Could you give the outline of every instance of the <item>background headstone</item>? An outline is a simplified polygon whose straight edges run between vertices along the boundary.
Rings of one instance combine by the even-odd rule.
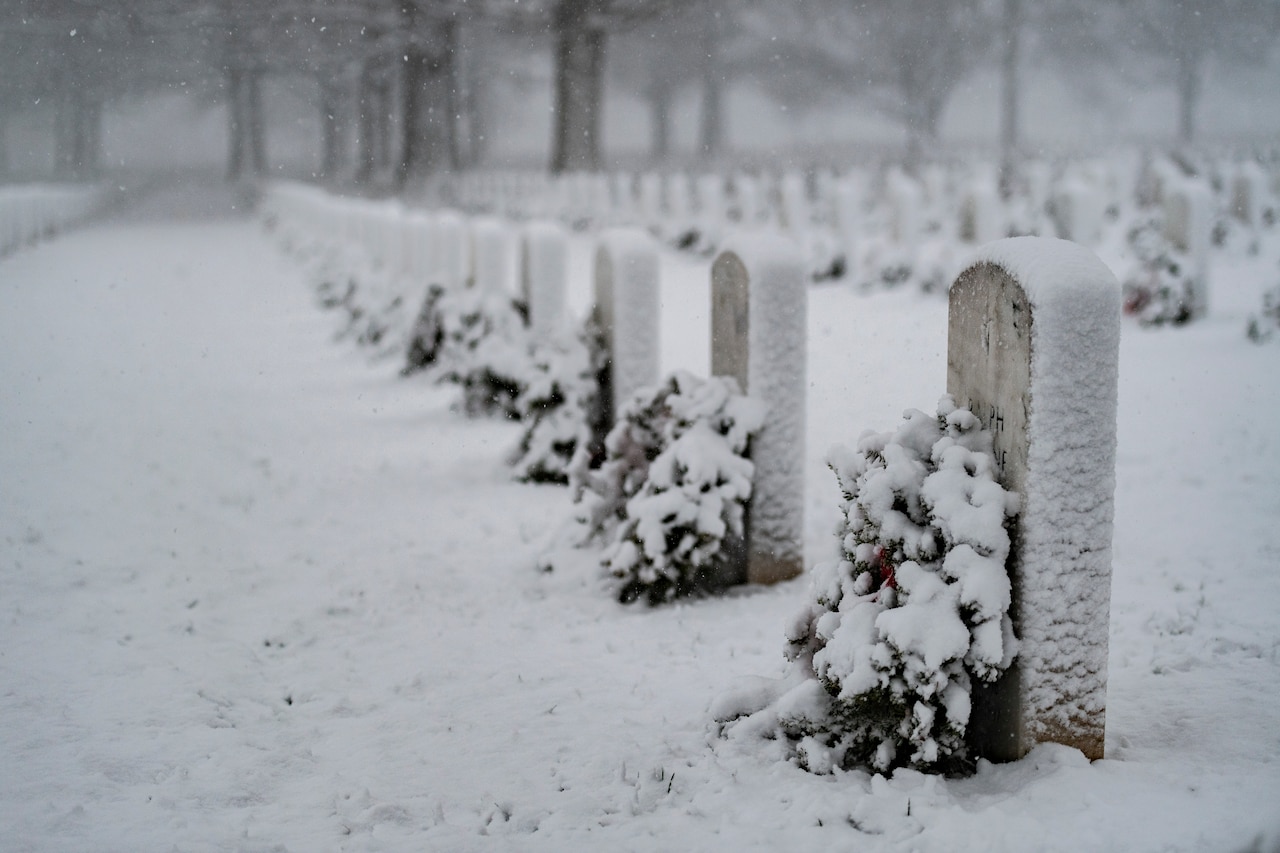
[[[755,583],[771,583],[792,578],[803,572],[804,464],[806,397],[807,276],[799,247],[792,241],[776,234],[748,233],[733,238],[712,265],[712,374],[736,378],[743,391],[767,406],[765,425],[751,443],[751,457],[755,467],[752,499],[748,517],[745,580]]]
[[[659,267],[656,243],[646,232],[637,228],[618,228],[602,233],[595,256],[594,303],[591,317],[608,355],[600,390],[601,410],[597,430],[607,431],[615,421],[617,408],[628,400],[639,390],[656,384],[659,377]]]
[[[568,263],[568,236],[562,227],[552,221],[534,221],[525,226],[521,247],[520,271],[521,280],[520,289],[529,311],[529,323],[536,340],[548,340],[559,331],[563,322]]]
[[[1164,234],[1173,246],[1186,255],[1191,290],[1189,307],[1193,320],[1207,315],[1209,298],[1208,289],[1208,262],[1213,224],[1213,197],[1210,188],[1203,182],[1188,177],[1167,183],[1163,194],[1165,215]]]

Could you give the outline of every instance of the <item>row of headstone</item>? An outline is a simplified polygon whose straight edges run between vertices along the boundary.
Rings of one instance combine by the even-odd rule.
[[[91,215],[102,205],[103,193],[99,187],[43,185],[15,185],[0,187],[0,256],[51,237]]]
[[[746,520],[746,546],[739,555],[743,564],[731,568],[728,574],[744,582],[771,583],[795,577],[803,572],[803,537],[805,417],[806,405],[807,276],[799,245],[779,234],[746,232],[730,239],[711,267],[711,373],[735,378],[741,390],[766,404],[769,412],[766,424],[752,440],[751,454],[755,467],[753,494]],[[653,237],[642,229],[612,229],[601,236],[595,256],[593,321],[605,345],[607,359],[601,387],[605,432],[614,422],[620,403],[659,381],[659,277],[658,246]]]
[[[454,210],[429,211],[409,208],[397,202],[380,202],[337,196],[307,185],[281,183],[268,186],[261,203],[263,214],[293,243],[342,248],[347,265],[365,271],[363,285],[388,298],[419,299],[427,285],[438,284],[449,290],[473,287],[492,293],[510,293],[528,303],[530,324],[541,335],[551,335],[561,328],[567,272],[568,232],[557,223],[536,220],[516,229],[498,217],[468,217]]]
[[[969,408],[990,432],[1000,483],[1021,497],[1009,562],[1014,628],[1021,646],[1016,662],[996,684],[976,687],[970,737],[976,754],[995,761],[1020,758],[1039,742],[1056,742],[1080,749],[1090,760],[1104,757],[1121,291],[1113,274],[1091,251],[1077,244],[1051,238],[1023,237],[990,242],[950,288],[946,389],[958,404]],[[711,371],[735,378],[743,390],[767,404],[767,424],[751,445],[755,473],[743,565],[736,574],[749,583],[772,583],[802,574],[806,387],[806,275],[798,245],[781,235],[753,233],[730,239],[711,267]],[[657,248],[643,231],[612,232],[600,241],[596,259],[596,317],[610,346],[611,388],[617,400],[657,381]]]
[[[989,243],[950,288],[946,390],[990,430],[1000,483],[1021,497],[1009,565],[1014,625],[1021,647],[1014,665],[994,686],[977,688],[970,722],[975,753],[997,761],[1022,757],[1038,742],[1064,742],[1093,759],[1102,757],[1105,743],[1106,666],[1114,500],[1120,292],[1115,278],[1096,256],[1080,245],[1049,238],[1024,237]],[[729,238],[711,266],[711,372],[731,377],[769,408],[765,427],[752,443],[755,479],[739,578],[764,583],[795,577],[804,571],[803,525],[805,452],[807,292],[804,259],[796,241],[776,233],[747,232]],[[608,231],[597,240],[594,264],[595,322],[607,344],[606,397],[618,402],[659,380],[659,248],[651,233],[634,228]],[[562,315],[567,255],[563,229],[541,221],[525,227],[520,252],[520,281],[535,319]],[[494,219],[470,226],[478,255],[494,253],[504,226]],[[501,273],[483,266],[472,274],[477,287],[497,287]],[[1192,192],[1187,218],[1193,219],[1204,198]],[[287,207],[278,193],[268,201],[277,212]],[[350,230],[370,240],[363,227]]]
[[[708,251],[718,245],[719,237],[733,228],[766,226],[788,233],[805,244],[811,233],[824,234],[822,242],[848,248],[857,245],[857,233],[912,250],[934,235],[977,245],[1013,233],[1047,233],[1097,247],[1120,212],[1134,205],[1164,207],[1166,190],[1185,179],[1184,166],[1164,157],[1142,158],[1136,151],[1108,156],[1057,163],[1039,159],[1022,164],[1013,199],[1000,198],[996,169],[981,164],[927,165],[914,177],[892,167],[880,176],[868,169],[788,171],[776,175],[741,172],[728,175],[644,174],[533,176],[517,173],[471,173],[458,178],[457,196],[462,207],[522,219],[538,217],[600,228],[624,225],[644,227],[659,237]],[[1241,221],[1255,226],[1275,218],[1274,178],[1254,159],[1240,164],[1214,164],[1215,205]]]

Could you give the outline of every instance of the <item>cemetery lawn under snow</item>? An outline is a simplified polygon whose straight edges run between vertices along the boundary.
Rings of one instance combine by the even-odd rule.
[[[805,600],[806,579],[658,609],[616,604],[589,570],[537,573],[538,546],[570,510],[566,488],[515,484],[502,460],[519,433],[515,424],[469,420],[451,409],[457,392],[397,376],[398,365],[333,340],[334,318],[318,309],[299,268],[250,223],[99,225],[0,261],[0,849],[15,851],[634,850],[1280,850],[1280,344],[1254,345],[1243,337],[1245,317],[1276,277],[1275,252],[1218,258],[1210,319],[1183,329],[1148,331],[1126,322],[1121,343],[1118,472],[1106,759],[1092,764],[1071,749],[1043,745],[1023,760],[956,781],[901,771],[887,779],[857,772],[818,777],[777,759],[780,747],[717,738],[708,706],[747,679],[783,673],[784,625]],[[897,426],[904,408],[932,409],[945,389],[946,299],[902,291],[859,294],[840,284],[810,290],[807,542],[809,564],[835,553],[836,483],[821,461],[832,444]],[[663,368],[707,373],[707,263],[663,255]],[[588,296],[586,239],[574,243],[570,303],[581,312]]]

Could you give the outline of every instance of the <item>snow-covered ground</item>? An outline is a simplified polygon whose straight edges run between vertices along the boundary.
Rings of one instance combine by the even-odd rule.
[[[954,781],[915,774],[814,776],[776,759],[777,749],[717,738],[707,707],[746,678],[781,674],[784,623],[804,601],[805,580],[654,610],[616,605],[589,575],[536,573],[537,547],[570,507],[566,489],[512,483],[502,460],[518,427],[466,419],[451,409],[455,392],[396,377],[396,366],[333,339],[334,319],[318,309],[298,267],[248,221],[138,222],[99,225],[0,261],[0,850],[13,851],[641,850],[1280,851],[1280,345],[1245,341],[1244,317],[1277,277],[1276,252],[1218,258],[1211,318],[1184,330],[1144,331],[1127,324],[1122,337],[1117,507],[1106,759],[1091,764],[1070,748],[1040,747],[1024,760]],[[944,389],[946,308],[942,297],[824,286],[811,289],[807,548],[810,562],[830,556],[837,494],[822,458],[830,445],[894,426],[905,408],[931,409]],[[707,371],[707,264],[672,255],[663,258],[663,366]],[[581,309],[588,293],[586,240],[575,243],[573,305]]]

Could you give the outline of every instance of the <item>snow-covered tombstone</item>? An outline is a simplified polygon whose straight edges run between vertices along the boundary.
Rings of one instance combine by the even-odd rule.
[[[747,533],[745,580],[752,583],[771,583],[791,578],[803,572],[803,548],[807,298],[805,267],[798,245],[781,235],[745,232],[732,238],[712,265],[711,374],[735,378],[743,392],[766,405],[766,422],[751,444],[751,457],[756,466]]]
[[[1087,245],[1095,245],[1100,242],[1106,209],[1105,195],[1092,184],[1079,179],[1069,179],[1063,181],[1054,194],[1052,201],[1054,218],[1058,236],[1063,239]]]
[[[520,261],[520,294],[528,309],[529,324],[535,341],[547,341],[560,330],[564,322],[568,259],[568,236],[562,227],[548,219],[526,224],[521,238]]]
[[[737,174],[733,180],[737,214],[737,221],[744,226],[751,226],[759,224],[767,218],[767,206],[765,197],[759,180],[753,176],[745,174]]]
[[[406,257],[402,226],[405,214],[403,207],[394,201],[377,206],[373,211],[374,223],[379,244],[379,253],[382,268],[387,279],[392,280],[402,275],[406,267]]]
[[[990,243],[950,287],[947,393],[977,416],[991,435],[999,483],[1021,497],[1009,561],[1014,629],[1022,644],[1014,668],[993,686],[975,691],[969,737],[978,755],[999,761],[1019,758],[1038,742],[1054,742],[1076,747],[1092,760],[1103,756],[1114,499],[1120,292],[1116,278],[1093,253],[1076,244],[1047,238],[1019,237]]]
[[[597,440],[601,443],[614,422],[616,411],[639,390],[657,383],[659,360],[659,268],[657,248],[652,238],[641,229],[621,228],[603,232],[597,246],[594,269],[594,302],[590,319],[593,334],[606,354],[599,383],[598,412],[593,421]]]
[[[455,290],[463,286],[470,278],[471,272],[468,266],[468,241],[466,221],[464,217],[455,211],[446,210],[438,213],[434,218],[434,238],[432,242],[432,282],[440,285],[447,290]]]
[[[657,229],[664,219],[663,186],[662,176],[657,173],[645,173],[640,176],[638,182],[638,205],[642,224],[651,229]]]
[[[1002,204],[994,186],[986,182],[980,182],[970,186],[964,195],[961,208],[959,234],[961,240],[977,244],[984,244],[1005,236]]]
[[[484,293],[502,294],[508,291],[509,265],[509,243],[507,231],[501,221],[493,218],[485,217],[471,220],[469,238],[470,266],[473,286]]]
[[[782,226],[793,235],[802,236],[809,226],[811,218],[811,208],[805,176],[797,172],[787,172],[782,177],[779,184],[779,197]]]
[[[688,175],[678,171],[667,176],[665,182],[665,194],[667,211],[666,226],[663,230],[663,236],[674,246],[681,249],[687,249],[696,245],[699,237],[699,232],[694,222],[693,209],[693,187]]]
[[[844,277],[853,278],[856,274],[856,253],[859,247],[858,234],[862,217],[862,190],[859,182],[847,176],[837,182],[834,189],[833,209],[835,234],[844,260],[841,272]]]
[[[920,240],[923,229],[923,214],[922,210],[924,195],[919,182],[895,168],[886,178],[886,193],[889,206],[889,219],[891,232],[895,242],[904,247],[915,247]]]
[[[1268,179],[1266,174],[1260,165],[1251,160],[1240,165],[1231,178],[1230,189],[1230,211],[1233,216],[1246,225],[1257,227],[1262,225],[1270,210],[1270,195],[1267,190]]]
[[[727,202],[725,184],[723,178],[717,174],[706,173],[698,176],[696,183],[699,215],[704,227],[718,232],[724,225],[727,219]]]
[[[408,213],[405,218],[404,227],[408,258],[406,274],[414,289],[415,293],[429,281],[430,269],[430,259],[429,255],[432,225],[430,215],[423,211],[415,210]]]
[[[1166,186],[1163,194],[1164,204],[1164,236],[1183,257],[1186,268],[1184,274],[1189,290],[1187,297],[1188,319],[1199,319],[1208,311],[1208,259],[1213,227],[1213,197],[1210,188],[1202,182],[1191,179],[1181,179]]]
[[[637,214],[634,180],[634,176],[630,173],[624,172],[616,172],[610,178],[611,193],[614,203],[616,218],[620,224],[634,224],[634,220]]]

